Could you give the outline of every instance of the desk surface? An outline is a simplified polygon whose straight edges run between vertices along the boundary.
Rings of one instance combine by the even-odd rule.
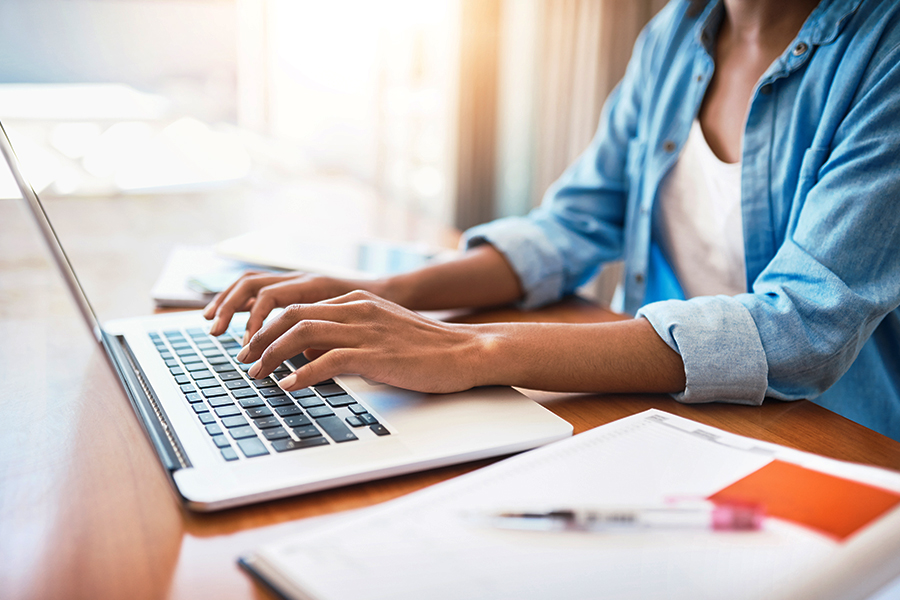
[[[372,505],[479,467],[489,460],[445,468],[212,514],[192,514],[179,503],[107,363],[79,317],[19,201],[0,201],[0,335],[6,344],[0,345],[0,586],[6,598],[269,598],[268,593],[250,580],[234,563],[239,554],[304,527],[302,519]],[[532,397],[572,423],[577,432],[653,407],[738,433],[836,458],[900,469],[900,444],[808,402],[768,402],[761,407],[719,405],[685,406],[661,396],[583,396],[536,393]],[[616,318],[610,313],[580,300],[571,300],[532,314],[509,309],[471,316],[473,320],[533,320],[589,322]],[[165,254],[142,261],[139,273],[117,273],[119,286],[147,289]],[[117,215],[138,214],[140,226],[131,223],[133,235],[150,235],[144,221],[163,211],[150,210],[138,200],[123,201],[108,209]],[[117,295],[115,302],[131,309],[149,308],[145,295]],[[195,197],[192,210],[202,213],[222,204],[205,206]],[[234,222],[219,236],[242,233]],[[78,201],[69,204],[70,218],[77,221]],[[96,234],[83,222],[85,240]],[[201,227],[199,237],[213,235]]]

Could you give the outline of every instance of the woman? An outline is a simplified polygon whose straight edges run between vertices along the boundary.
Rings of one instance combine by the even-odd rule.
[[[245,275],[205,309],[215,335],[223,332],[236,310],[251,310],[241,361],[258,361],[250,375],[266,376],[284,359],[303,351],[315,360],[280,382],[286,390],[297,389],[346,371],[421,391],[448,392],[490,383],[563,391],[664,392],[686,402],[723,401],[758,405],[766,396],[785,400],[807,398],[900,440],[900,218],[895,207],[900,194],[900,15],[895,3],[867,0],[690,2],[674,0],[641,32],[624,79],[606,102],[594,142],[548,192],[541,207],[524,218],[503,219],[466,232],[466,252],[453,261],[379,281],[352,281],[306,275]],[[583,283],[603,262],[625,258],[625,309],[638,318],[617,323],[456,325],[431,321],[408,310],[487,306],[516,302],[531,307],[554,301]],[[289,308],[261,329],[264,318],[278,305]]]

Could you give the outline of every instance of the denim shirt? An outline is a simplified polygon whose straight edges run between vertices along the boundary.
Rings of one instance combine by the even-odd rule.
[[[754,90],[745,125],[742,151],[741,196],[748,294],[685,298],[656,242],[653,214],[661,183],[679,156],[715,68],[712,52],[724,11],[721,2],[710,2],[699,16],[689,16],[687,0],[672,0],[640,34],[625,76],[604,105],[599,128],[590,146],[548,191],[541,206],[527,216],[504,219],[469,229],[463,240],[468,247],[489,242],[507,257],[525,290],[523,306],[539,306],[571,293],[607,261],[625,259],[624,309],[649,321],[663,340],[683,357],[687,384],[675,398],[688,403],[719,401],[756,405],[768,397],[785,400],[807,398],[900,441],[900,76],[900,3],[875,0],[822,0],[785,52],[767,69]]]

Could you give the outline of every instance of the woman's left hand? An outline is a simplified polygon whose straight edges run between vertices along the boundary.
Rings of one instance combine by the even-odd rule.
[[[292,304],[255,334],[237,357],[243,363],[258,362],[249,371],[250,377],[259,378],[267,376],[284,361],[302,352],[311,361],[280,381],[279,386],[288,391],[297,390],[343,373],[357,374],[373,380],[403,388],[430,393],[458,392],[483,383],[480,373],[487,372],[483,352],[485,339],[478,326],[444,323],[427,318],[368,292],[355,291],[335,298],[312,304]]]

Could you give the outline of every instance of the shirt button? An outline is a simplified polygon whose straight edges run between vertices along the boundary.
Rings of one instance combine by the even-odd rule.
[[[671,140],[666,140],[663,145],[663,149],[667,152],[670,153],[674,151],[676,147],[676,144]]]
[[[792,52],[794,56],[800,56],[804,54],[808,50],[808,46],[805,42],[800,42],[793,48]]]
[[[771,94],[772,90],[772,85],[770,84],[766,84],[762,86],[760,90],[762,94],[767,95]]]
[[[643,283],[644,279],[644,277],[642,273],[639,273],[635,274],[635,281],[639,284]]]

